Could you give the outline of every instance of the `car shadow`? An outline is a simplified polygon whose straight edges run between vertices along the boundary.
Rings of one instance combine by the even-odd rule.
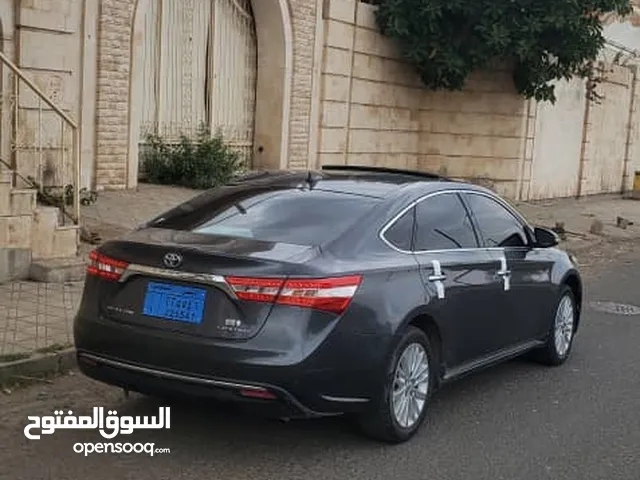
[[[187,449],[193,454],[212,452],[229,452],[229,448],[240,447],[249,456],[254,449],[260,449],[260,455],[281,454],[283,450],[301,450],[322,454],[328,443],[334,448],[367,451],[394,448],[368,439],[359,434],[356,423],[352,417],[343,416],[317,419],[282,421],[264,416],[237,405],[199,400],[165,400],[137,395],[133,395],[117,412],[121,415],[156,415],[160,406],[171,406],[171,431],[141,431],[135,433],[136,442],[155,442],[157,446],[170,447],[172,452]],[[545,383],[549,370],[525,359],[516,359],[444,386],[433,397],[425,424],[418,436],[427,435],[455,427],[460,412],[476,412],[479,404],[487,417],[499,416],[504,406],[497,399],[504,399],[513,392],[535,391],[539,382]]]

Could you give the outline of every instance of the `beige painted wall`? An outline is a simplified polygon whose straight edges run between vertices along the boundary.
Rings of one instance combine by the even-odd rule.
[[[319,160],[321,164],[366,164],[418,169],[439,172],[457,178],[482,177],[502,193],[515,198],[521,188],[520,175],[530,163],[533,153],[532,136],[535,110],[528,110],[529,103],[516,94],[508,69],[497,64],[491,71],[475,73],[464,92],[434,92],[424,89],[418,77],[410,67],[399,60],[398,53],[391,42],[376,32],[373,6],[352,0],[330,0],[325,15],[325,42],[323,71],[322,112],[319,128]],[[530,175],[527,170],[525,183]]]
[[[578,180],[580,173],[580,161],[582,153],[586,100],[586,85],[584,80],[576,79],[570,82],[563,81],[556,84],[557,101],[554,105],[548,102],[537,104],[534,150],[531,181],[528,191],[523,194],[523,198],[538,199],[572,196],[578,194]]]
[[[81,126],[81,160],[84,164],[82,183],[84,187],[90,187],[93,167],[94,149],[93,136],[95,125],[92,109],[95,105],[95,87],[90,80],[95,78],[95,46],[96,36],[95,19],[99,0],[58,0],[54,2],[33,0],[0,0],[0,20],[2,24],[3,50],[39,88]],[[71,132],[68,128],[62,137],[62,121],[55,112],[42,102],[21,82],[18,99],[18,119],[16,159],[18,174],[34,176],[44,183],[57,185],[74,183]],[[0,149],[3,160],[11,161],[14,128],[12,118],[13,77],[8,68],[2,68],[2,107],[0,134]],[[84,7],[94,20],[84,15]]]
[[[11,162],[11,143],[12,121],[12,111],[10,107],[12,94],[12,76],[9,69],[0,66],[1,71],[0,82],[2,101],[0,105],[0,155],[4,161]],[[0,22],[2,33],[2,48],[3,52],[13,59],[15,55],[15,41],[14,37],[15,33],[14,14],[14,0],[0,0]],[[4,166],[0,165],[0,171]]]
[[[631,119],[629,127],[629,144],[627,150],[625,169],[626,176],[624,180],[624,187],[625,191],[629,191],[633,189],[634,178],[635,172],[640,173],[640,74],[640,69],[636,68],[635,83],[633,103],[633,107],[630,115]]]
[[[52,2],[22,0],[16,3],[16,58],[18,66],[45,94],[74,119],[78,119],[80,110],[81,54],[82,8],[84,0],[59,0]],[[17,169],[23,175],[33,175],[45,184],[60,185],[73,183],[73,159],[71,147],[71,131],[62,132],[62,120],[44,102],[40,103],[37,97],[22,83],[19,93],[18,142]],[[38,151],[33,147],[42,144],[42,150]]]
[[[599,104],[594,103],[590,104],[587,122],[580,193],[584,195],[603,193],[621,192],[622,188],[628,133],[629,110],[631,105],[631,82],[632,78],[630,69],[618,66],[609,66],[610,70],[606,75],[606,80],[600,87],[604,100]]]
[[[626,149],[626,154],[624,187],[627,191],[632,189],[634,176],[635,172],[640,172],[640,107],[640,80],[636,74],[633,102],[634,106],[631,110],[630,115],[630,122],[628,136],[628,145]],[[635,10],[635,14],[630,21],[616,21],[612,22],[604,28],[604,34],[607,38],[625,46],[627,49],[635,50],[638,55],[640,55],[640,0],[634,0]],[[636,70],[640,65],[640,58],[636,56],[635,63]]]

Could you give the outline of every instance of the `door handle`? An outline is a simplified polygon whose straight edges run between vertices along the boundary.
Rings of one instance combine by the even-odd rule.
[[[443,282],[446,278],[446,275],[443,274],[440,262],[434,259],[432,262],[433,274],[428,276],[428,281],[435,283],[437,294],[439,299],[445,299],[445,287]]]
[[[501,269],[496,274],[503,279],[504,288],[505,292],[510,290],[510,282],[511,272],[508,268],[506,257],[504,256],[500,257]]]

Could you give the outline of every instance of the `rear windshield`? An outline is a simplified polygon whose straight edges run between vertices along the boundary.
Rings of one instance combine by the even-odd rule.
[[[305,245],[318,245],[336,238],[343,233],[359,218],[376,205],[380,199],[331,191],[294,189],[279,190],[231,191],[227,194],[211,196],[210,202],[196,199],[177,208],[150,224],[154,227],[188,231],[199,234],[220,235],[255,239],[260,241],[277,242]]]

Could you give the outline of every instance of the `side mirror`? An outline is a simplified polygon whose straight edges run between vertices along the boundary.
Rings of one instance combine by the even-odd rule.
[[[539,248],[549,248],[557,246],[560,242],[560,237],[552,230],[540,227],[535,227],[534,232],[535,246]]]

